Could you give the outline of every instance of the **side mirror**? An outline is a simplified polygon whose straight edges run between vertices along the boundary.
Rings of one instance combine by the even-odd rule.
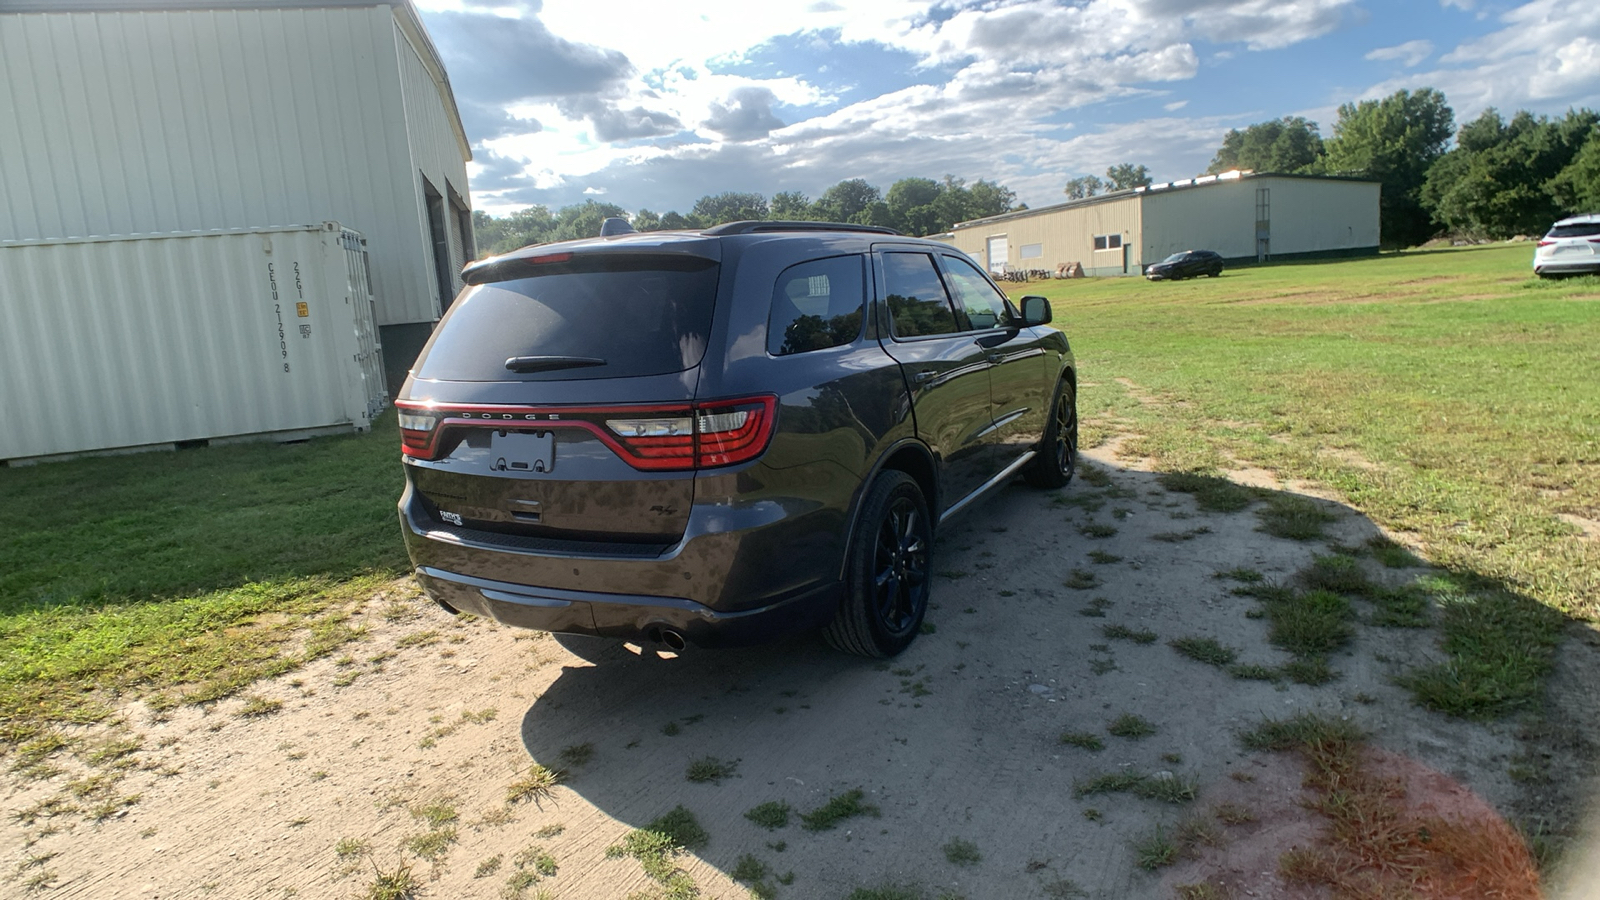
[[[1021,310],[1023,323],[1025,327],[1047,324],[1052,321],[1052,311],[1048,300],[1041,296],[1023,296],[1021,300]]]

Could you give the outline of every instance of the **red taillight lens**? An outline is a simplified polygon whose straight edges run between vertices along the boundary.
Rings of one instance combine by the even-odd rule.
[[[1542,239],[1538,242],[1537,246],[1542,248],[1557,243],[1555,240],[1548,240]]]
[[[542,431],[580,427],[597,437],[633,468],[650,471],[681,471],[730,465],[756,458],[766,449],[774,430],[777,399],[772,395],[688,404],[578,408],[549,407],[476,406],[399,401],[403,453],[414,458],[431,459],[439,452],[442,431],[462,427],[535,429]]]
[[[431,455],[430,451],[435,435],[435,430],[439,420],[437,416],[426,410],[402,409],[398,416],[402,439],[402,452],[407,455],[425,458]]]

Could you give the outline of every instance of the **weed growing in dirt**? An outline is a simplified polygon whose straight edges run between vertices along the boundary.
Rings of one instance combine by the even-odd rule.
[[[1123,557],[1098,550],[1089,551],[1088,557],[1094,564],[1110,564],[1122,561]]]
[[[776,896],[776,889],[767,880],[770,874],[768,865],[751,854],[743,854],[729,873],[730,877],[746,885],[757,900],[766,900]]]
[[[248,695],[236,715],[242,718],[256,718],[268,716],[281,711],[283,704],[281,700],[262,697],[258,695]]]
[[[1070,879],[1059,878],[1042,885],[1041,889],[1046,896],[1058,900],[1074,900],[1074,898],[1084,898],[1090,896],[1086,890]]]
[[[365,900],[414,900],[423,886],[413,873],[409,865],[402,863],[389,873],[377,868],[374,880],[370,883],[364,896]]]
[[[1105,610],[1113,604],[1109,599],[1102,597],[1095,597],[1086,606],[1079,609],[1079,615],[1087,617],[1105,617]]]
[[[729,761],[710,756],[706,756],[691,762],[686,771],[686,780],[695,783],[720,783],[721,780],[732,776],[737,768],[738,760]]]
[[[1078,798],[1102,793],[1130,793],[1146,799],[1153,799],[1175,804],[1192,801],[1198,793],[1198,783],[1193,779],[1168,774],[1158,775],[1147,775],[1134,770],[1126,770],[1121,772],[1109,773],[1074,782],[1074,796]]]
[[[334,850],[336,855],[339,859],[347,861],[361,857],[370,851],[370,844],[365,841],[347,837],[339,840],[335,845]]]
[[[1263,750],[1279,751],[1299,749],[1303,746],[1318,746],[1340,744],[1354,744],[1363,740],[1365,736],[1362,730],[1349,720],[1316,714],[1308,711],[1283,720],[1266,717],[1255,727],[1238,735],[1245,749],[1258,751]]]
[[[1174,888],[1177,900],[1229,900],[1230,895],[1225,887],[1216,882],[1210,881],[1180,885]]]
[[[1080,527],[1079,531],[1083,536],[1091,538],[1100,539],[1112,537],[1118,533],[1118,529],[1110,525],[1099,523],[1092,523]]]
[[[1181,532],[1163,532],[1150,535],[1151,540],[1172,543],[1189,541],[1199,536],[1212,533],[1210,527],[1201,526],[1196,528]]]
[[[978,864],[982,859],[982,855],[976,844],[961,838],[953,838],[942,847],[945,858],[952,864],[965,867]]]
[[[1370,598],[1375,608],[1367,621],[1371,624],[1383,627],[1414,628],[1428,627],[1431,623],[1428,594],[1422,587],[1413,584],[1393,589],[1382,589]]]
[[[1252,822],[1256,819],[1255,815],[1247,809],[1236,804],[1224,803],[1213,807],[1212,814],[1220,821],[1226,825],[1232,826]]]
[[[434,828],[426,832],[406,838],[403,843],[404,848],[420,858],[436,862],[449,852],[449,848],[458,841],[458,832],[454,826]]]
[[[595,750],[593,743],[588,742],[569,746],[560,751],[559,757],[564,765],[570,768],[576,768],[584,766],[592,760]]]
[[[502,865],[503,861],[503,854],[497,854],[493,856],[480,861],[474,870],[473,877],[479,879],[491,876],[498,872]]]
[[[1107,732],[1114,736],[1132,739],[1140,739],[1157,733],[1155,725],[1142,717],[1132,713],[1124,713],[1108,725]]]
[[[684,900],[698,896],[698,890],[688,875],[675,865],[675,860],[680,854],[706,846],[710,838],[692,813],[680,805],[642,828],[630,832],[620,841],[606,850],[607,859],[630,856],[639,861],[646,875],[663,887],[669,900]]]
[[[829,830],[845,819],[863,815],[880,816],[881,812],[877,806],[864,803],[865,793],[858,788],[830,798],[826,803],[814,810],[801,816],[802,826],[805,830],[812,831]]]
[[[1214,666],[1224,667],[1234,663],[1237,658],[1238,651],[1223,645],[1213,638],[1197,636],[1185,636],[1168,641],[1168,645],[1182,655],[1194,660]]]
[[[1398,569],[1423,566],[1423,562],[1402,546],[1382,535],[1375,535],[1366,542],[1365,546],[1369,549],[1376,560],[1386,567]]]
[[[1243,584],[1258,584],[1264,582],[1265,576],[1257,570],[1249,568],[1240,567],[1214,573],[1215,578],[1234,581]]]
[[[1266,610],[1270,623],[1269,640],[1276,646],[1298,656],[1314,656],[1342,648],[1353,638],[1354,632],[1348,621],[1354,617],[1349,601],[1339,594],[1326,590],[1313,590],[1295,596],[1292,601],[1267,603]]]
[[[528,772],[511,783],[507,790],[507,802],[512,804],[531,799],[537,804],[550,797],[552,789],[561,781],[564,773],[536,763],[529,768]]]
[[[759,826],[771,830],[786,827],[792,810],[789,804],[784,801],[768,801],[752,808],[744,813],[744,817]]]
[[[1106,471],[1095,466],[1080,463],[1077,470],[1077,477],[1084,483],[1093,487],[1104,488],[1112,484],[1111,476]]]
[[[1100,581],[1097,575],[1087,570],[1073,568],[1064,582],[1065,587],[1075,590],[1087,590],[1099,586]]]
[[[1363,597],[1371,596],[1378,590],[1378,586],[1366,574],[1357,560],[1349,556],[1335,554],[1313,556],[1311,565],[1298,573],[1298,578],[1307,588]]]
[[[1277,537],[1299,541],[1317,540],[1324,536],[1323,527],[1337,518],[1312,499],[1282,493],[1269,496],[1263,508],[1257,510],[1257,515],[1260,520],[1259,530]]]
[[[1234,664],[1226,667],[1226,672],[1236,679],[1247,680],[1278,681],[1284,674],[1280,669],[1260,664]]]
[[[1158,476],[1158,482],[1168,490],[1191,495],[1200,509],[1209,511],[1229,513],[1243,510],[1257,499],[1257,492],[1222,477],[1198,472],[1172,472]]]
[[[1158,640],[1155,632],[1145,629],[1136,630],[1120,624],[1110,624],[1102,626],[1101,631],[1104,637],[1114,640],[1124,640],[1139,644],[1150,644]]]
[[[532,845],[518,852],[513,858],[512,862],[519,869],[532,870],[542,877],[553,877],[559,868],[555,857],[539,845]]]
[[[1152,833],[1134,842],[1133,846],[1135,863],[1138,867],[1152,871],[1172,864],[1177,861],[1178,847],[1159,824]]]
[[[1443,637],[1442,647],[1448,658],[1444,662],[1412,669],[1397,679],[1422,705],[1460,718],[1489,719],[1531,703],[1542,689],[1555,647],[1559,644],[1562,625],[1561,616],[1550,609],[1490,587],[1470,589],[1451,579],[1436,578],[1423,581],[1442,610],[1439,624]]]
[[[1099,736],[1091,732],[1068,732],[1060,734],[1059,743],[1091,751],[1100,751],[1104,749],[1104,742]]]

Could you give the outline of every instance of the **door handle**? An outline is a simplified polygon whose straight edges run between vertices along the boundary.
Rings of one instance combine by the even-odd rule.
[[[1002,362],[1004,358],[1003,354],[997,353],[989,353],[985,355],[986,360],[991,363],[998,363]]]
[[[925,370],[917,372],[913,376],[913,382],[917,384],[922,384],[933,379],[937,376],[937,372],[933,370]]]

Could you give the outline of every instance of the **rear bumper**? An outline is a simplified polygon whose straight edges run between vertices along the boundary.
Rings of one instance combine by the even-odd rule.
[[[773,500],[695,504],[683,539],[671,546],[594,544],[579,548],[565,542],[490,543],[474,539],[475,533],[439,524],[422,507],[409,482],[398,507],[404,540],[419,583],[431,597],[452,610],[488,617],[509,625],[557,632],[654,641],[668,628],[700,646],[732,646],[773,640],[826,625],[837,608],[844,527],[844,513],[801,502]]]
[[[447,609],[491,618],[506,625],[571,634],[581,634],[644,642],[661,642],[664,630],[675,631],[697,647],[728,647],[764,643],[823,626],[837,606],[838,584],[821,585],[758,608],[722,613],[689,599],[539,588],[472,577],[421,566],[414,573],[426,592]]]
[[[1556,274],[1600,274],[1600,256],[1590,256],[1585,258],[1572,259],[1557,257],[1546,259],[1535,259],[1533,266],[1534,272],[1539,275]]]

